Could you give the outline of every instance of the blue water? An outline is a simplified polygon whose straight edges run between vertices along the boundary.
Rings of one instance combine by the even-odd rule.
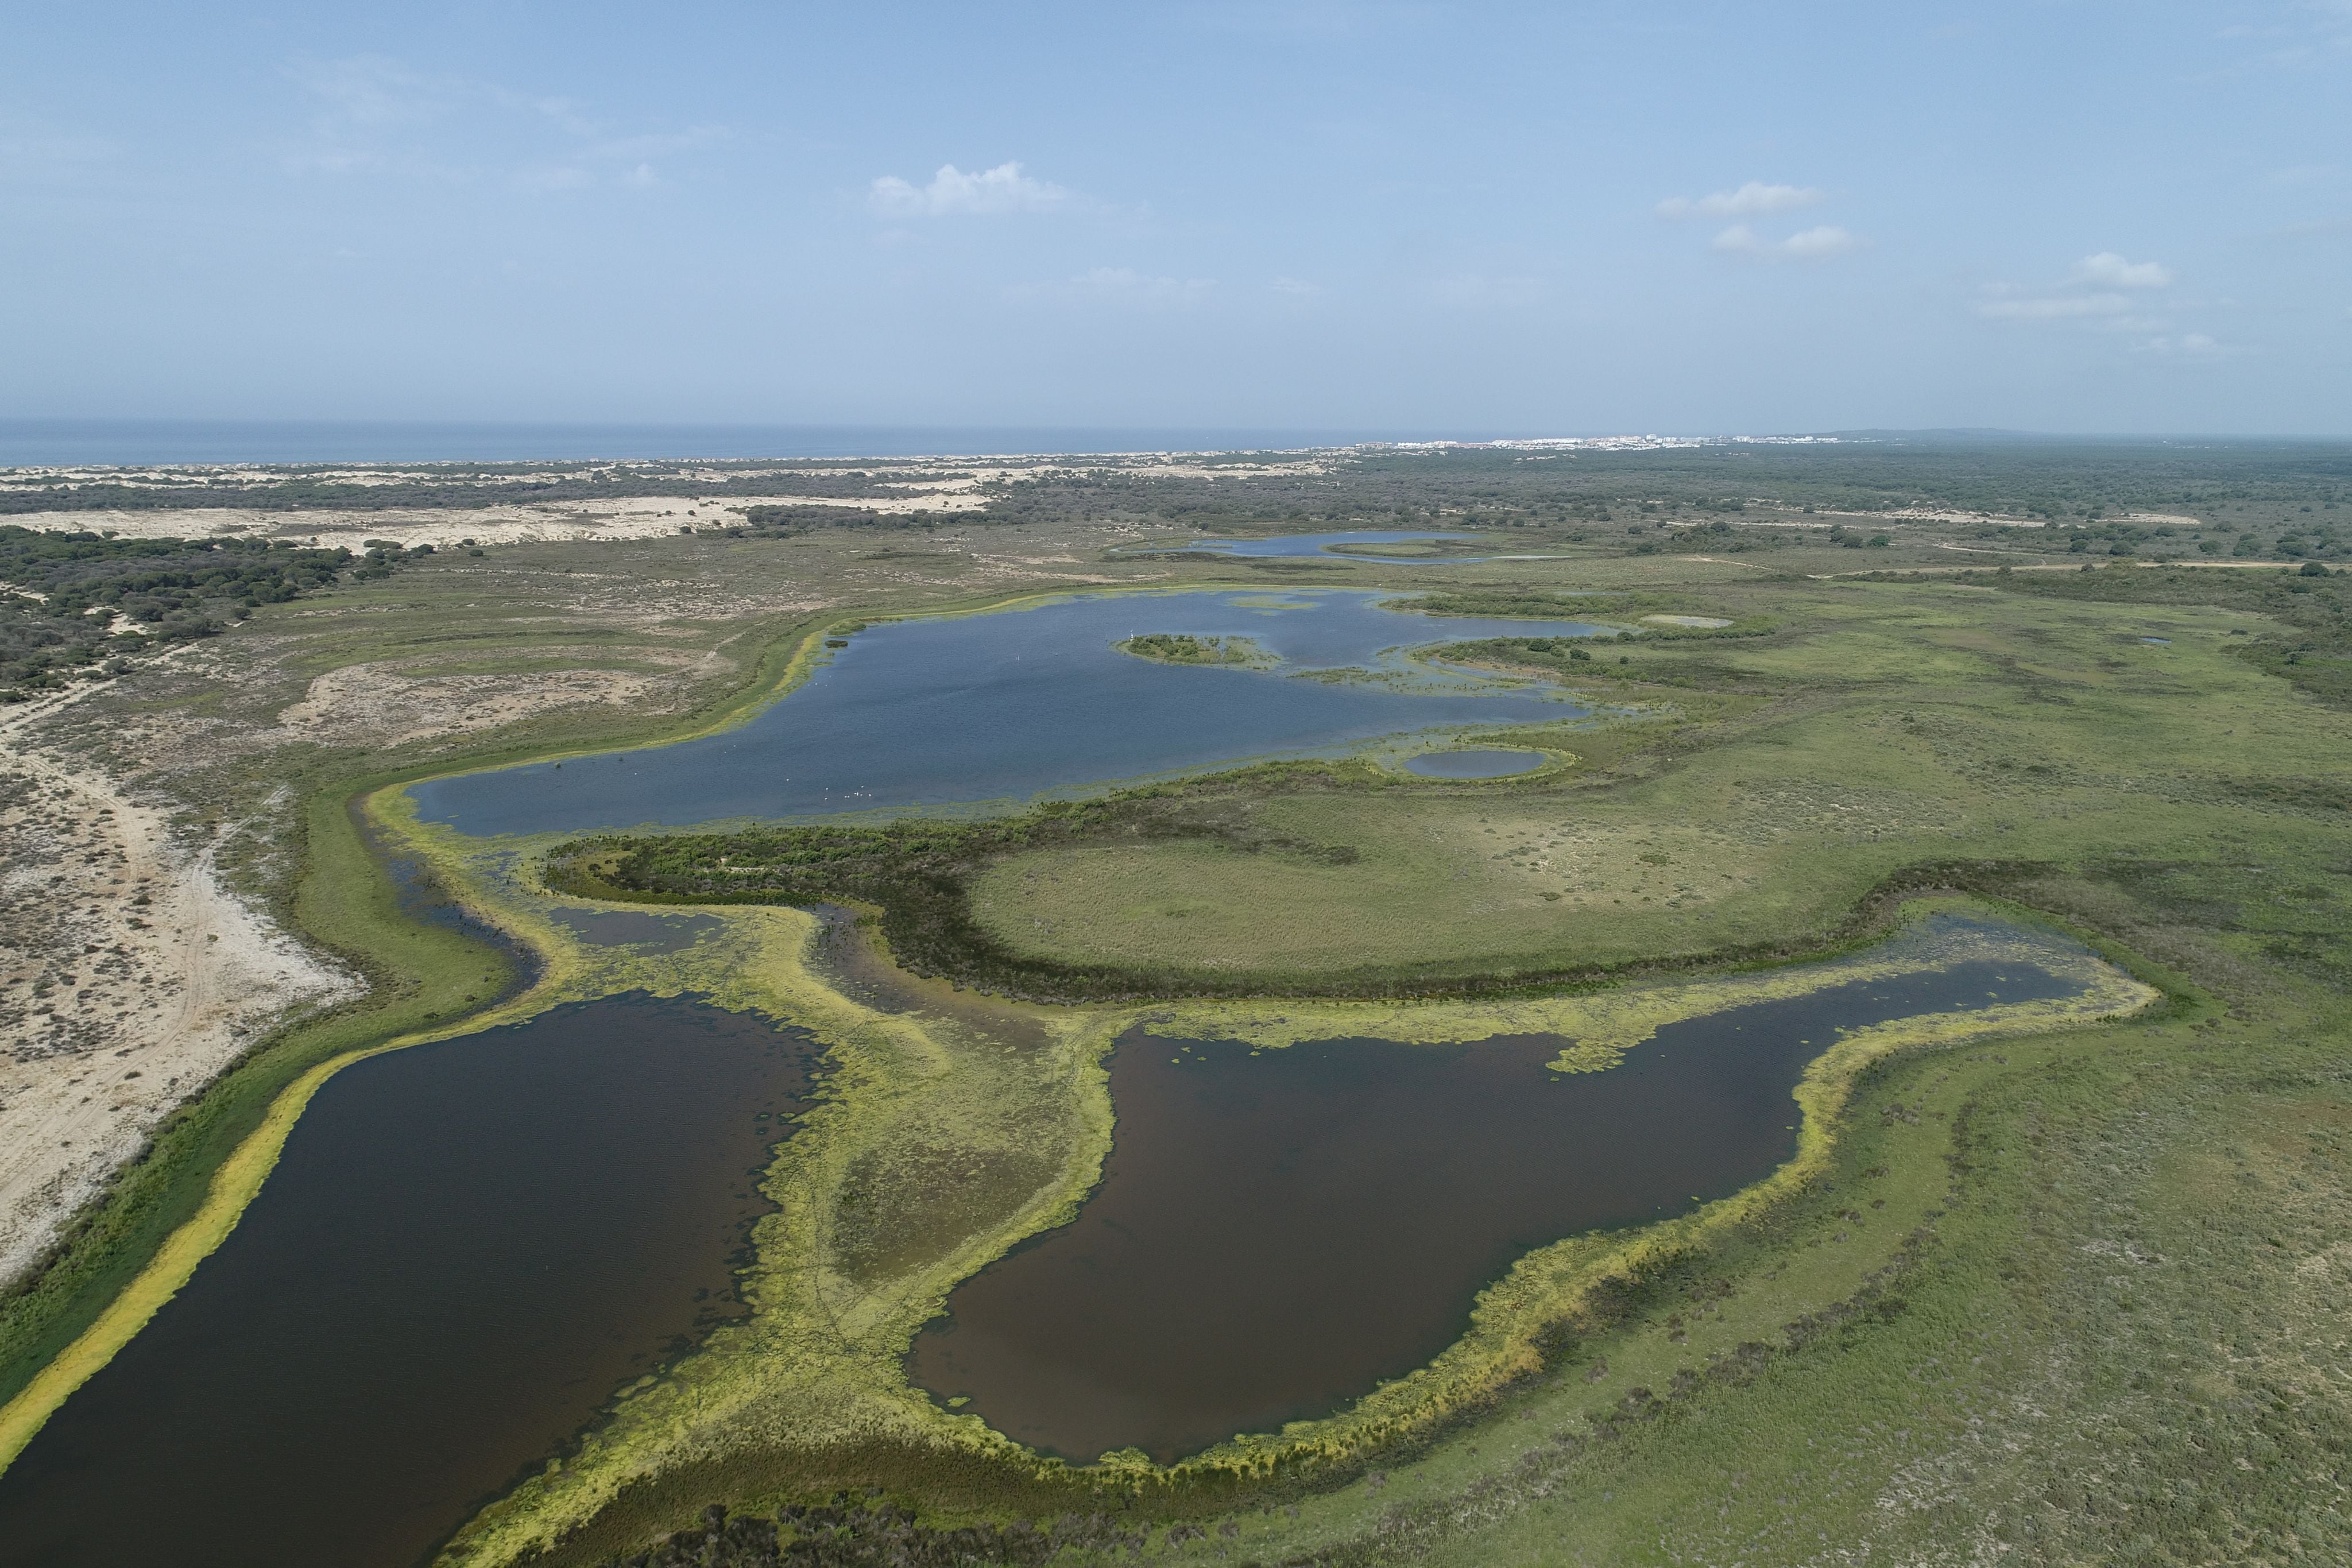
[[[1486,748],[1443,750],[1412,757],[1403,766],[1408,772],[1425,777],[1458,779],[1473,779],[1506,777],[1535,770],[1547,760],[1542,753],[1519,749]]]
[[[1336,430],[617,423],[555,423],[360,421],[245,421],[0,419],[0,467],[96,465],[396,462],[404,463],[689,458],[736,459],[1002,454],[1082,454],[1292,450],[1394,438],[1394,433]]]
[[[422,817],[478,835],[563,831],[1002,801],[1265,758],[1330,754],[1378,737],[1428,729],[1561,720],[1587,712],[1549,685],[1501,686],[1405,663],[1402,647],[1505,635],[1591,635],[1601,630],[1580,622],[1423,616],[1380,608],[1383,594],[1356,591],[1262,593],[1230,591],[1076,596],[988,614],[880,623],[856,635],[796,690],[738,730],[674,745],[427,780],[412,789]],[[1161,664],[1116,652],[1114,643],[1150,632],[1251,639],[1282,662],[1269,670]],[[1299,672],[1364,670],[1373,679],[1315,679]]]

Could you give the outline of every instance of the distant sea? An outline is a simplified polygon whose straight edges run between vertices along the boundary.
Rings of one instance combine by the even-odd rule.
[[[1432,438],[1431,434],[1322,429],[1207,428],[1173,429],[713,424],[556,424],[377,422],[272,422],[93,420],[0,420],[0,466],[290,464],[557,461],[597,458],[737,459],[1294,449],[1380,440]]]

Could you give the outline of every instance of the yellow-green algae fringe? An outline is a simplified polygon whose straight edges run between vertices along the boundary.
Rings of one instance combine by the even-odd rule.
[[[471,1563],[520,1562],[549,1548],[648,1476],[748,1448],[776,1453],[882,1444],[994,1459],[1046,1479],[1073,1469],[1012,1442],[974,1416],[948,1412],[906,1382],[902,1358],[958,1281],[1028,1236],[1069,1218],[1097,1177],[1112,1130],[1104,1054],[1128,1027],[1279,1045],[1340,1035],[1445,1042],[1539,1030],[1574,1035],[1583,1050],[1622,1051],[1668,1022],[1838,985],[1984,958],[2035,963],[2081,982],[2081,996],[1900,1020],[1828,1039],[1794,1095],[1804,1117],[1797,1156],[1760,1184],[1688,1216],[1628,1234],[1573,1239],[1529,1254],[1477,1301],[1469,1333],[1433,1363],[1328,1419],[1235,1439],[1168,1468],[1132,1452],[1103,1456],[1095,1477],[1138,1489],[1218,1473],[1243,1478],[1349,1461],[1445,1419],[1537,1366],[1538,1335],[1576,1315],[1598,1285],[1630,1275],[1756,1213],[1825,1168],[1835,1121],[1862,1070],[1891,1051],[2010,1033],[2038,1033],[2137,1009],[2158,995],[2070,942],[2024,928],[1966,924],[1934,936],[1918,929],[1852,958],[1794,969],[1592,995],[1491,1004],[1186,1004],[1179,1007],[1014,1009],[1045,1028],[1052,1043],[1016,1100],[1004,1098],[1005,1047],[946,1005],[912,1015],[880,1018],[827,988],[803,963],[776,953],[778,1015],[814,1026],[842,1061],[835,1094],[784,1148],[765,1188],[783,1210],[761,1223],[745,1296],[754,1310],[651,1384],[631,1391],[577,1449],[485,1511],[454,1542],[449,1556]],[[1057,1144],[1058,1169],[1026,1202],[888,1280],[853,1280],[827,1239],[845,1175],[863,1154],[961,1130],[973,1138],[1014,1136]],[[934,1076],[901,1076],[915,1056],[947,1068]],[[1065,1092],[1058,1108],[1034,1092],[1047,1083]],[[884,1022],[924,1039],[885,1036]]]
[[[583,941],[553,917],[559,910],[599,907],[541,897],[534,883],[512,874],[555,838],[478,840],[419,822],[406,784],[378,789],[360,803],[363,814],[391,845],[431,865],[456,899],[534,949],[544,966],[536,985],[500,1005],[342,1054],[315,1065],[282,1091],[258,1126],[215,1173],[199,1208],[89,1327],[0,1409],[0,1470],[9,1466],[68,1396],[111,1360],[227,1238],[275,1166],[291,1128],[321,1084],[345,1067],[373,1055],[525,1020],[553,1007],[635,989],[664,997],[696,991],[729,1010],[756,1011],[810,1030],[833,1047],[840,1061],[834,1089],[845,1101],[882,1103],[902,1081],[945,1076],[954,1065],[952,1009],[918,1019],[880,1013],[845,998],[809,972],[801,958],[816,926],[812,916],[792,910],[730,908],[718,912],[725,935],[680,953],[636,956]],[[800,636],[776,674],[707,725],[659,743],[666,746],[740,727],[800,686],[825,657],[828,634],[881,621],[938,619],[1040,607],[1103,591],[1053,590],[890,614],[841,614],[814,624]],[[1072,1094],[1101,1125],[1087,1155],[1074,1159],[1037,1219],[1032,1203],[1013,1218],[1022,1227],[971,1267],[988,1260],[1021,1237],[1062,1222],[1093,1183],[1109,1134],[1107,1089]],[[1071,1081],[1101,1080],[1101,1051],[1127,1020],[1083,1009],[1038,1009],[1039,1025],[1056,1040],[1072,1041]],[[1108,590],[1138,595],[1245,591],[1239,585],[1194,584]],[[590,747],[547,754],[543,761],[602,752]],[[1257,602],[1297,604],[1293,596],[1255,594]],[[789,1158],[780,1163],[770,1185],[785,1184]],[[803,1135],[792,1146],[820,1143]]]
[[[909,1386],[901,1364],[913,1337],[958,1283],[1025,1238],[1067,1221],[1098,1178],[1113,1132],[1105,1057],[1126,1029],[1279,1045],[1355,1036],[1442,1044],[1539,1031],[1570,1039],[1556,1069],[1601,1071],[1665,1023],[1857,981],[1988,957],[2034,964],[2082,982],[2081,996],[1898,1020],[1828,1040],[1794,1093],[1803,1115],[1797,1155],[1759,1185],[1685,1216],[1628,1233],[1572,1239],[1530,1253],[1478,1298],[1467,1334],[1430,1364],[1327,1419],[1242,1437],[1165,1469],[1133,1452],[1106,1456],[1092,1469],[1097,1479],[1134,1487],[1347,1462],[1470,1407],[1538,1364],[1538,1336],[1576,1318],[1593,1292],[1757,1212],[1825,1168],[1838,1115],[1862,1070],[1891,1051],[2002,1033],[2039,1032],[2134,1010],[2157,995],[2074,945],[2026,928],[1948,923],[1824,965],[1592,993],[1486,1002],[1190,1002],[1173,1006],[1043,1008],[956,997],[944,987],[911,982],[898,1011],[847,997],[812,967],[816,917],[793,909],[733,905],[695,909],[716,925],[684,950],[653,954],[585,942],[558,918],[567,912],[651,911],[549,895],[533,870],[556,837],[479,841],[418,821],[406,792],[392,788],[365,801],[366,813],[403,851],[426,862],[463,904],[537,949],[545,966],[531,990],[491,1010],[324,1062],[289,1088],[217,1177],[203,1208],[105,1315],[0,1415],[0,1454],[13,1457],[61,1400],[126,1343],[235,1227],[310,1096],[332,1072],[370,1054],[521,1021],[554,1007],[629,991],[688,995],[806,1029],[831,1050],[828,1092],[781,1148],[762,1187],[779,1209],[760,1220],[741,1294],[750,1310],[658,1376],[632,1386],[573,1450],[488,1509],[458,1534],[446,1556],[475,1565],[522,1561],[549,1548],[646,1477],[746,1448],[812,1454],[875,1443],[992,1459],[1047,1479],[1071,1470]],[[960,1219],[885,1272],[852,1268],[848,1198],[877,1182],[892,1193],[891,1220],[923,1233],[924,1202],[945,1203],[964,1167],[1025,1160],[1042,1177],[992,1213]]]

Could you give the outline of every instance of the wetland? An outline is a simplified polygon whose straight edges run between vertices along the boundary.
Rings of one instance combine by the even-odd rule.
[[[1482,680],[1412,660],[1409,650],[1541,630],[1554,636],[1590,636],[1604,629],[1582,622],[1400,614],[1382,606],[1389,595],[1360,590],[1290,593],[1228,591],[1072,596],[974,615],[888,621],[866,627],[827,655],[803,685],[740,727],[678,744],[438,779],[414,787],[422,817],[475,835],[568,831],[748,818],[771,819],[1011,800],[1266,758],[1329,755],[1381,737],[1428,729],[1556,721],[1586,712],[1553,685]],[[1249,645],[1265,656],[1238,663],[1172,662],[1126,655],[1116,644],[1153,634]]]
[[[2344,596],[2328,570],[2175,570],[2191,507],[2280,548],[2337,511],[2342,466],[2296,478],[2275,452],[2224,503],[2185,471],[2164,494],[2072,448],[2050,470],[2087,489],[2031,527],[1895,449],[1528,461],[1504,455],[1335,457],[1329,476],[1223,476],[1169,509],[1110,512],[1086,485],[1024,479],[903,551],[812,508],[656,537],[450,549],[278,604],[71,708],[47,731],[215,825],[238,894],[364,975],[365,995],[320,1020],[291,1019],[185,1105],[36,1281],[0,1299],[0,1562],[373,1560],[566,1568],[698,1562],[705,1505],[781,1518],[762,1565],[910,1530],[910,1560],[1129,1559],[1445,1563],[1930,1559],[1964,1539],[2036,1561],[2343,1556],[2341,1294],[2348,933]],[[611,1008],[730,1019],[799,1056],[803,1088],[757,1073],[673,1116],[678,1052],[584,1113],[566,1078],[604,1079],[603,1047],[531,1056],[527,1092],[405,1092],[392,1064],[482,1053]],[[171,1026],[36,886],[9,941],[56,954],[24,1003]],[[426,1197],[465,1186],[430,1265],[396,1279],[362,1265],[415,1217],[358,1189],[389,1169]],[[1269,559],[1135,550],[1136,540],[1475,519],[1480,538],[1261,541]],[[562,1200],[470,1146],[500,1138],[465,1105],[535,1101],[504,1125],[572,1186]],[[1134,736],[1100,747],[1065,692],[1120,677]],[[152,1059],[58,1058],[89,1113]],[[478,1244],[550,1269],[449,1305]],[[403,1166],[382,1152],[418,1108],[467,1148]],[[607,1194],[590,1161],[682,1173],[695,1194]],[[199,1199],[227,1189],[234,1230],[174,1276]],[[131,946],[172,917],[140,870],[117,878]],[[1991,936],[1937,955],[1906,945],[1926,907]],[[1559,641],[1587,614],[1640,632],[1584,660]],[[1436,777],[1483,749],[1550,759],[1517,776]],[[394,1043],[280,1117],[303,1073]],[[808,1115],[782,1145],[749,1107],[772,1091]],[[1261,712],[1282,685],[1362,705]],[[1068,603],[1103,612],[1084,635],[1035,635]],[[564,856],[610,862],[614,885],[562,884]],[[1002,736],[950,734],[959,701],[988,707]],[[255,1157],[257,1124],[293,1130],[274,1176]],[[1892,536],[1868,556],[1836,539],[1842,516]],[[643,1122],[670,1129],[660,1161],[623,1150]],[[583,1256],[491,1226],[501,1207]],[[940,730],[954,765],[904,763]],[[1066,686],[1023,668],[1072,650]]]

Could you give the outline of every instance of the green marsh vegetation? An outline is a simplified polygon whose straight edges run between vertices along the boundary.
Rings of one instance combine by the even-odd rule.
[[[2340,1312],[2347,1208],[2344,979],[2352,969],[2352,827],[2344,816],[2345,653],[2335,580],[2240,567],[2037,570],[2128,541],[2134,560],[2334,559],[2347,472],[2336,448],[2191,454],[2058,444],[1994,457],[1888,448],[1631,455],[1625,463],[1366,455],[1338,476],[1104,484],[1039,475],[961,527],[1128,581],[1233,581],[1236,563],[1105,561],[1099,552],[1145,516],[1210,528],[1476,525],[1567,559],[1412,568],[1307,562],[1350,583],[1548,600],[1580,617],[1720,616],[1752,636],[1642,636],[1585,660],[1504,638],[1479,660],[1567,681],[1622,716],[1540,741],[1577,755],[1566,773],[1464,788],[1343,766],[1231,778],[1005,822],[877,828],[881,842],[772,835],[755,897],[862,902],[893,954],[933,971],[914,1009],[951,1019],[938,1037],[848,1015],[903,1125],[838,1102],[785,1190],[850,1197],[843,1271],[880,1320],[1010,1238],[1038,1086],[1085,1058],[1082,1030],[1045,1040],[1040,1009],[950,988],[1088,974],[1111,996],[1318,995],[1343,1005],[1360,983],[1413,995],[1529,977],[1706,967],[1850,943],[1905,889],[1968,884],[2085,935],[2165,996],[2134,1019],[1895,1053],[1858,1068],[1821,1167],[1730,1222],[1673,1239],[1536,1340],[1532,1362],[1433,1422],[1330,1464],[1168,1486],[1138,1473],[1052,1472],[918,1411],[897,1437],[819,1449],[673,1438],[661,1399],[609,1429],[612,1490],[520,1497],[466,1537],[490,1562],[505,1519],[589,1520],[539,1560],[594,1563],[639,1550],[719,1500],[754,1513],[877,1487],[939,1530],[1103,1517],[1065,1561],[1126,1548],[1257,1562],[1813,1562],[1825,1550],[1922,1555],[1967,1541],[2032,1561],[2322,1559],[2345,1553],[2347,1406]],[[782,648],[845,616],[974,602],[972,587],[905,559],[858,561],[873,536],[838,526],[799,536],[500,549],[260,609],[190,668],[144,672],[75,711],[59,734],[94,757],[141,755],[196,818],[227,825],[288,790],[229,846],[238,884],[380,977],[367,1004],[271,1041],[183,1114],[38,1279],[0,1302],[0,1363],[18,1387],[139,1270],[300,1063],[418,1030],[452,1030],[498,989],[482,948],[401,916],[344,808],[363,785],[436,768],[651,739],[719,720],[784,678]],[[676,672],[648,708],[526,703],[478,730],[297,732],[276,716],[325,678],[384,696],[418,679],[485,680],[484,703],[565,670],[636,674]],[[540,946],[532,903],[629,906],[530,890],[504,869],[559,847],[519,845],[446,872]],[[740,954],[744,975],[786,977],[797,915],[719,903],[729,922],[781,922]],[[904,887],[925,878],[962,923],[929,950]],[[1827,538],[1830,507],[1895,542],[1864,555]],[[1770,517],[1792,544],[1731,552]],[[1917,507],[1996,513],[1939,523],[1893,515]],[[832,1006],[794,980],[765,1006]],[[1059,1156],[1100,1136],[1058,1123]]]
[[[1249,638],[1202,636],[1176,633],[1150,633],[1122,640],[1115,645],[1120,652],[1159,663],[1176,664],[1264,667],[1276,662]]]

